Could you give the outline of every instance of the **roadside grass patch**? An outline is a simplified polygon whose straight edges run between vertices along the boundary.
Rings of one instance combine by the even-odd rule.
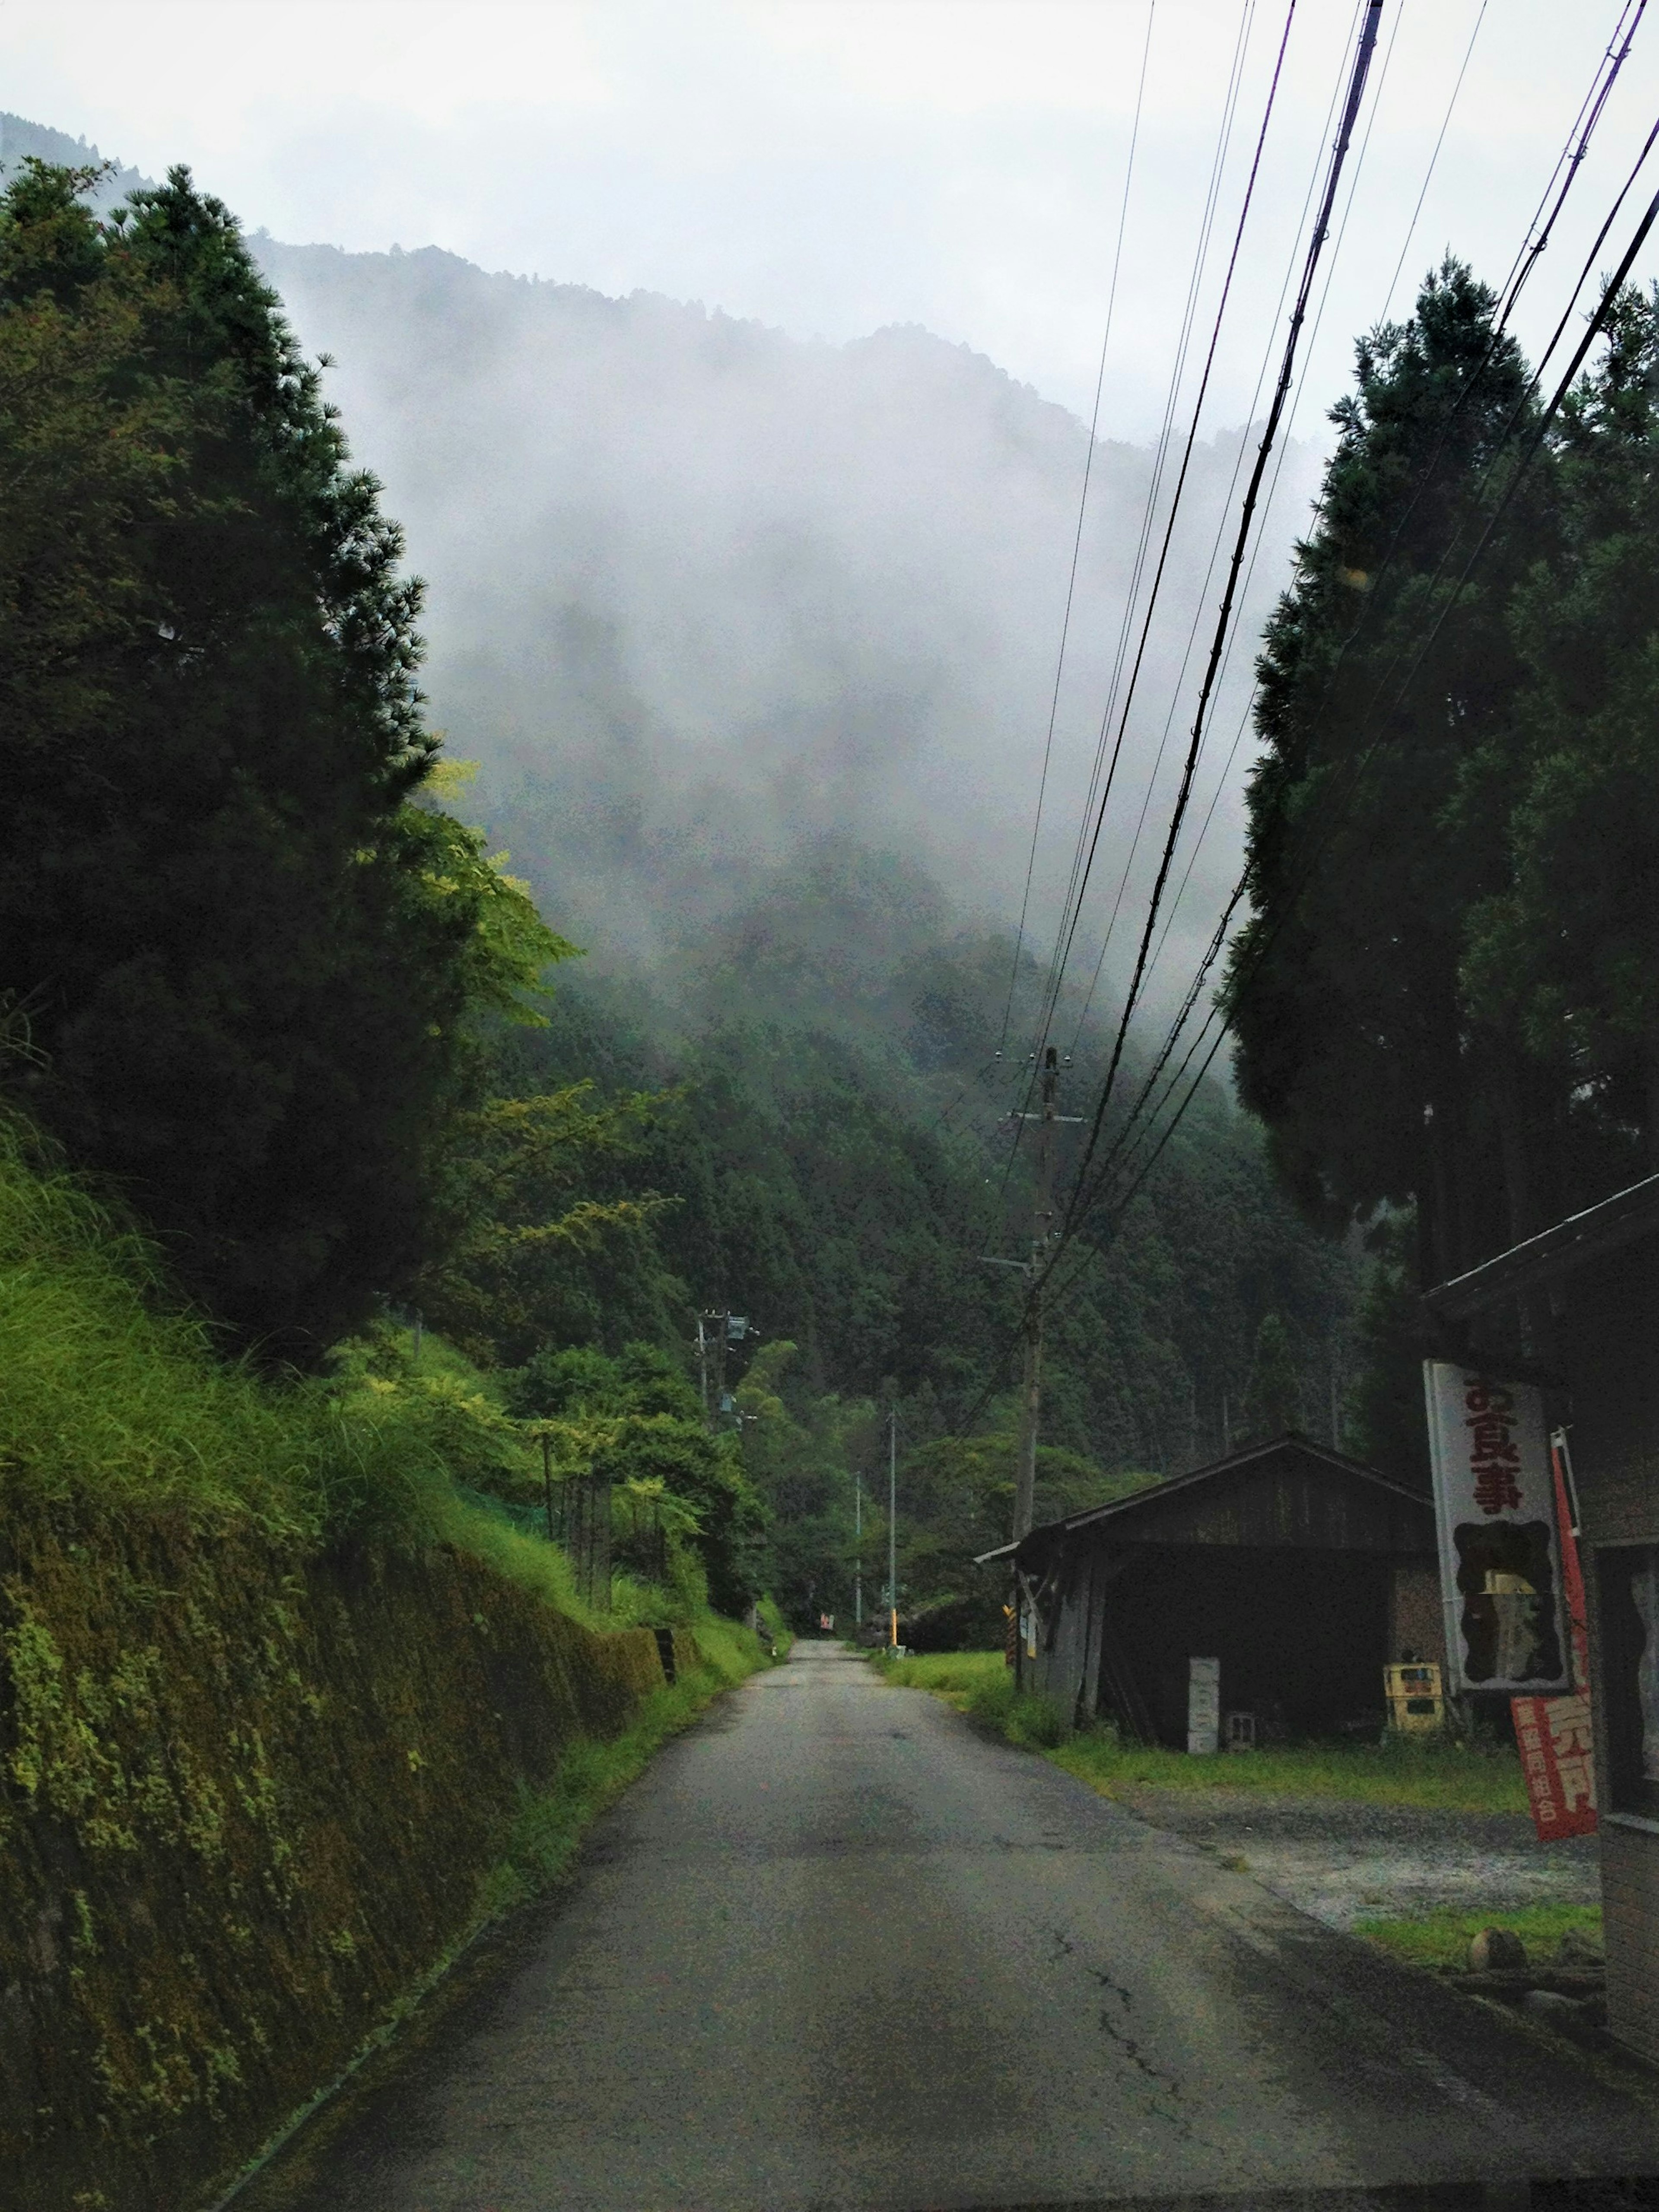
[[[1405,1962],[1431,1967],[1465,1966],[1470,1942],[1485,1928],[1499,1928],[1513,1931],[1525,1945],[1530,1966],[1545,1965],[1569,1930],[1580,1932],[1599,1944],[1602,1938],[1602,1911],[1598,1905],[1548,1901],[1510,1911],[1466,1911],[1439,1910],[1414,1916],[1363,1918],[1353,1923],[1353,1931]]]
[[[894,1686],[926,1689],[1026,1747],[1036,1748],[1106,1796],[1116,1796],[1143,1788],[1188,1791],[1219,1790],[1472,1812],[1526,1812],[1528,1803],[1517,1756],[1510,1745],[1469,1744],[1460,1739],[1388,1736],[1372,1742],[1310,1742],[1206,1757],[1124,1741],[1109,1725],[1068,1734],[1046,1700],[1018,1696],[1001,1651],[931,1655],[895,1661],[877,1656],[878,1670]]]
[[[689,1726],[717,1696],[768,1664],[758,1639],[746,1628],[718,1616],[704,1616],[694,1626],[700,1662],[683,1670],[678,1681],[647,1696],[628,1729],[610,1741],[580,1740],[565,1750],[552,1783],[542,1790],[526,1788],[507,1840],[505,1856],[483,1883],[475,1927],[546,1889],[567,1871],[592,1821],[637,1778],[664,1743]]]

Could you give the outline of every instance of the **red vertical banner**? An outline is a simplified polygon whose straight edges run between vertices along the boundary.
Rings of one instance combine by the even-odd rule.
[[[1589,1683],[1586,1597],[1576,1527],[1575,1493],[1565,1431],[1557,1429],[1550,1437],[1551,1462],[1562,1561],[1563,1587],[1568,1616],[1573,1687],[1580,1694],[1588,1695]]]
[[[1550,1453],[1570,1648],[1573,1694],[1565,1697],[1520,1697],[1511,1699],[1512,1717],[1536,1832],[1541,1840],[1595,1832],[1598,1825],[1594,1766],[1585,1590],[1575,1522],[1573,1484],[1565,1433],[1557,1430],[1550,1437]]]
[[[1511,1700],[1512,1717],[1536,1832],[1540,1840],[1595,1832],[1597,1824],[1589,1701],[1586,1695],[1560,1698],[1518,1698]]]

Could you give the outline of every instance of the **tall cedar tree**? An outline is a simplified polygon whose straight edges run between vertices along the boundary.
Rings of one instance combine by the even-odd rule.
[[[1509,881],[1470,915],[1462,976],[1465,1004],[1483,1007],[1515,1033],[1534,1065],[1553,1072],[1552,1115],[1527,1131],[1533,1219],[1589,1202],[1659,1164],[1659,290],[1647,296],[1628,288],[1611,307],[1607,348],[1565,409],[1561,432],[1547,459],[1557,528],[1515,596],[1510,619],[1527,674],[1515,745],[1488,744],[1470,785],[1483,804],[1505,805],[1509,822]]]
[[[1450,260],[1426,283],[1408,324],[1382,327],[1358,345],[1356,388],[1333,412],[1340,434],[1316,529],[1299,551],[1298,575],[1270,623],[1259,665],[1261,757],[1250,781],[1248,849],[1253,912],[1232,952],[1225,992],[1238,1040],[1237,1072],[1245,1101],[1268,1122],[1276,1163],[1309,1213],[1334,1227],[1385,1204],[1418,1203],[1426,1272],[1445,1273],[1504,1241],[1508,1225],[1501,1163],[1521,1076],[1512,1036],[1471,1017],[1458,992],[1466,915],[1506,881],[1505,824],[1501,811],[1465,805],[1473,754],[1507,728],[1522,671],[1505,612],[1521,543],[1535,543],[1536,518],[1510,533],[1455,601],[1425,658],[1419,652],[1447,604],[1481,523],[1480,488],[1512,428],[1527,421],[1524,366],[1511,340],[1492,337],[1492,295]]]
[[[436,1236],[434,1154],[466,1088],[465,1008],[490,967],[488,874],[469,832],[413,801],[434,756],[416,688],[417,584],[400,574],[401,534],[380,512],[375,480],[349,466],[342,432],[223,206],[196,191],[185,169],[100,222],[76,198],[87,178],[33,164],[0,198],[0,997],[14,1046],[3,1071],[81,1162],[117,1178],[162,1236],[185,1287],[245,1340],[304,1361],[409,1279]]]

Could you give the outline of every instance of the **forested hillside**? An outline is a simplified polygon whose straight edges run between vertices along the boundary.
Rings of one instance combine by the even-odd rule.
[[[775,840],[727,825],[741,870],[702,848],[660,875],[649,940],[589,933],[582,960],[558,933],[601,922],[581,872],[608,867],[604,830],[549,786],[532,798],[443,763],[416,678],[420,593],[378,500],[225,213],[179,175],[98,223],[82,212],[70,177],[34,167],[10,190],[7,341],[33,373],[11,429],[34,459],[3,534],[14,607],[7,971],[15,1095],[161,1237],[170,1269],[216,1323],[273,1370],[339,1364],[400,1388],[385,1316],[417,1312],[489,1376],[498,1418],[561,1421],[560,1453],[682,1500],[706,1577],[726,1605],[773,1587],[798,1613],[850,1588],[854,1489],[891,1413],[910,1468],[902,1592],[916,1607],[975,1590],[969,1556],[1002,1534],[1012,1462],[1008,1401],[1018,1294],[1005,1269],[1030,1237],[1029,1163],[1004,1117],[1024,1102],[1019,1042],[1039,979],[1027,953],[1008,997],[1012,946],[970,899],[871,844],[869,806],[824,793]],[[1338,1423],[1352,1374],[1356,1257],[1304,1229],[1272,1188],[1257,1132],[1215,1085],[1123,1219],[1088,1224],[1106,1249],[1053,1320],[1045,1425],[1053,1503],[1193,1462],[1255,1422]],[[712,1443],[685,1386],[696,1312],[749,1315],[760,1346]],[[604,730],[565,700],[536,743],[577,794]],[[468,1480],[528,1511],[534,1454],[472,1437]],[[1005,464],[1036,433],[1063,447],[1072,428],[1007,387]],[[1068,1000],[1079,1104],[1099,1073],[1103,1032]],[[522,605],[479,639],[518,682],[527,666]],[[539,915],[500,853],[504,816],[516,866],[537,871]],[[998,392],[982,363],[940,389]],[[618,774],[649,779],[617,739]],[[775,368],[781,342],[745,337]]]

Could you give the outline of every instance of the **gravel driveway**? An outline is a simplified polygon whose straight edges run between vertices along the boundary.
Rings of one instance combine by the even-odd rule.
[[[1401,1916],[1433,1909],[1502,1911],[1546,1902],[1596,1903],[1600,1897],[1596,1838],[1589,1836],[1540,1844],[1527,1814],[1473,1813],[1339,1801],[1316,1801],[1220,1789],[1189,1792],[1141,1789],[1119,1793],[1116,1800],[1143,1820],[1248,1871],[1277,1895],[1328,1926],[1346,1929],[1359,1917]]]

